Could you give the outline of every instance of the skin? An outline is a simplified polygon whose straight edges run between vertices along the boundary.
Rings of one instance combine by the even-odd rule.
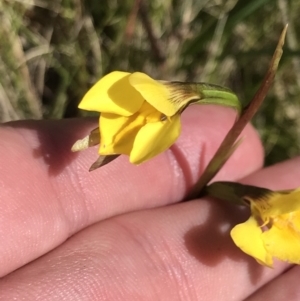
[[[0,239],[1,243],[0,254],[0,300],[210,300],[283,300],[274,298],[278,292],[290,292],[286,300],[297,300],[300,296],[295,283],[299,277],[299,268],[276,262],[274,269],[262,267],[253,259],[242,253],[233,243],[229,235],[230,228],[247,218],[247,211],[219,201],[206,198],[180,203],[201,173],[235,119],[233,110],[214,106],[194,106],[187,109],[182,115],[182,135],[171,149],[151,160],[138,166],[131,165],[126,157],[122,156],[103,168],[89,173],[88,168],[97,157],[97,147],[78,153],[71,153],[69,149],[74,142],[96,127],[97,121],[85,119],[54,121],[22,121],[5,124],[0,127]],[[262,170],[263,152],[258,135],[249,125],[243,133],[244,141],[217,176],[215,180],[240,180],[245,183],[276,189],[288,189],[300,186],[300,157]]]

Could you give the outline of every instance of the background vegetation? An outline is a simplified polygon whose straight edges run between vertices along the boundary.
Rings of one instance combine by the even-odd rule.
[[[300,2],[288,0],[134,0],[0,0],[0,122],[28,118],[64,118],[82,115],[77,109],[77,105],[84,93],[100,77],[113,70],[143,71],[158,79],[201,81],[214,83],[227,86],[233,89],[245,104],[249,101],[260,83],[265,72],[281,31],[285,23],[289,23],[288,37],[283,58],[273,88],[254,122],[262,137],[266,150],[266,163],[270,164],[298,154],[300,150],[300,102],[299,98],[300,78],[299,46],[300,24]]]

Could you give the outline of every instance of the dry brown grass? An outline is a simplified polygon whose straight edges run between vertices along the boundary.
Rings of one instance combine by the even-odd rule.
[[[72,117],[81,114],[77,109],[78,102],[89,87],[101,76],[113,70],[143,71],[156,78],[174,80],[190,80],[211,82],[231,87],[245,104],[251,99],[265,72],[283,25],[288,21],[289,29],[284,56],[274,86],[260,112],[254,121],[261,134],[265,144],[268,164],[296,155],[300,148],[300,107],[299,98],[300,76],[299,43],[300,21],[298,17],[300,12],[300,4],[295,1],[280,0],[224,1],[220,0],[206,1],[187,0],[183,1],[109,0],[0,0],[0,121],[5,121],[29,118],[55,118]]]

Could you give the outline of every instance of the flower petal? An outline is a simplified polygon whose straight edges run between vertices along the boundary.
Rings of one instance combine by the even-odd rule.
[[[165,120],[146,124],[138,133],[134,142],[133,148],[130,154],[130,162],[137,164],[141,163],[153,157],[169,148],[175,141],[178,137],[181,129],[180,118],[179,114]]]
[[[133,88],[129,81],[130,73],[118,71],[110,73],[99,80],[85,95],[80,103],[78,107],[85,110],[109,113],[112,113],[124,116],[129,116],[137,112],[143,104],[144,100],[140,93]]]
[[[253,257],[260,263],[267,266],[272,267],[273,263],[272,258],[267,252],[264,246],[262,238],[262,231],[254,217],[251,216],[245,223],[239,224],[232,229],[230,234],[235,244],[244,252],[249,255]]]
[[[296,264],[300,264],[300,235],[299,231],[295,230],[292,223],[290,225],[287,220],[285,224],[281,223],[274,223],[272,227],[267,231],[262,234],[262,238],[264,242],[266,250],[273,256],[281,260]]]
[[[100,124],[101,142],[99,152],[100,155],[123,154],[129,155],[132,149],[133,144],[136,136],[141,127],[146,123],[145,119],[138,113],[128,117],[118,116],[120,115],[106,113],[102,113],[100,117]]]
[[[285,214],[296,211],[300,211],[300,189],[297,189],[290,192],[273,192],[268,198],[268,200],[262,201],[262,206],[260,206],[260,202],[255,202],[255,204],[257,208],[260,212],[263,219],[267,217],[277,216],[280,215]]]
[[[180,103],[175,103],[171,101],[170,90],[163,84],[153,79],[147,75],[139,72],[135,72],[129,76],[129,81],[132,86],[142,95],[144,99],[160,112],[167,116],[171,116],[175,115],[180,108]]]

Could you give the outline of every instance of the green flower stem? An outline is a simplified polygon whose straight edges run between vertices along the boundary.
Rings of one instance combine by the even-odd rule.
[[[237,110],[238,114],[240,114],[241,110],[241,104],[237,96],[234,92],[227,88],[220,86],[210,84],[202,83],[197,85],[197,89],[198,87],[198,93],[203,97],[198,101],[195,103],[200,104],[213,104],[231,107]]]

